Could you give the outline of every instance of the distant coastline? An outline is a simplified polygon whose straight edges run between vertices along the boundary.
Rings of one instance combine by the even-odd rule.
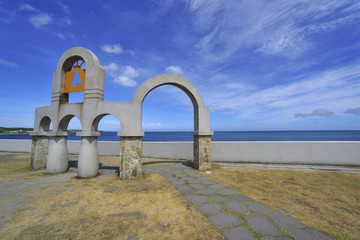
[[[4,135],[21,134],[25,134],[23,135],[29,134],[30,131],[33,131],[33,128],[16,127],[0,127],[0,135]]]

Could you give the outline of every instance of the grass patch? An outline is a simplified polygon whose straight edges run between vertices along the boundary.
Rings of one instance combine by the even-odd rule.
[[[336,239],[345,239],[354,240],[360,238],[360,174],[303,171],[277,170],[228,169],[227,169],[212,169],[212,174],[203,174],[237,191],[242,194],[268,205],[274,209],[280,211],[295,218],[309,227],[323,232]]]
[[[18,159],[30,159],[31,157],[31,155],[29,154],[22,154],[24,155],[19,155],[13,156],[13,158]]]

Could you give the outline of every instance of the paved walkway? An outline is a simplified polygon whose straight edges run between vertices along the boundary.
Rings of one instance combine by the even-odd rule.
[[[293,238],[297,240],[330,240],[331,238],[321,232],[308,228],[302,223],[278,211],[275,211],[269,207],[246,196],[244,196],[233,190],[191,170],[191,168],[182,163],[163,165],[153,166],[144,166],[144,173],[159,173],[163,176],[179,190],[192,204],[196,205],[198,211],[206,215],[211,224],[222,231],[226,239],[231,240],[249,240],[253,239],[274,240],[283,240]]]

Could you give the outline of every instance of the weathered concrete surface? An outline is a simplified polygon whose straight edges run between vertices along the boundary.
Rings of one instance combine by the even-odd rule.
[[[41,169],[46,167],[46,163],[48,155],[49,141],[49,137],[47,136],[35,136],[32,138],[31,155],[31,168],[35,170]]]
[[[230,162],[264,163],[293,164],[317,164],[340,165],[360,165],[360,142],[356,141],[349,142],[343,141],[310,141],[303,142],[297,141],[275,141],[271,142],[216,142],[212,147],[212,160],[220,162]]]
[[[100,64],[99,60],[96,55],[87,49],[80,47],[75,47],[69,49],[62,54],[57,64],[56,70],[53,75],[51,101],[51,105],[36,108],[35,112],[34,131],[29,134],[35,137],[37,136],[48,135],[60,137],[58,133],[67,131],[68,125],[72,118],[76,117],[80,120],[81,126],[81,131],[76,135],[85,137],[90,136],[96,136],[99,123],[104,116],[109,115],[115,116],[121,124],[121,131],[117,136],[126,137],[139,137],[143,136],[142,127],[142,107],[145,97],[153,90],[158,87],[165,85],[172,85],[179,88],[187,94],[193,104],[194,114],[194,130],[193,134],[197,136],[210,136],[213,134],[210,130],[210,110],[205,107],[201,96],[199,92],[191,82],[180,76],[173,74],[162,74],[149,79],[142,84],[136,91],[131,102],[104,102],[104,90],[105,70]],[[86,69],[81,70],[85,74],[81,86],[84,92],[84,101],[79,103],[69,103],[69,95],[72,91],[66,89],[67,83],[66,78],[66,74],[71,72],[75,68],[78,61],[86,62]],[[127,152],[123,154],[123,169],[120,175],[123,179],[131,176],[138,175],[141,171],[141,159],[142,153],[135,150],[130,154],[130,148],[124,145]],[[202,141],[202,137],[198,137],[201,139],[194,144],[198,148],[195,160],[199,169],[205,170],[211,167],[211,141],[206,140]],[[81,173],[80,169],[79,175],[87,176],[94,175],[94,173]],[[135,160],[135,155],[140,156],[140,160]],[[82,91],[81,89],[73,89],[73,91]],[[131,154],[132,162],[128,159]],[[53,151],[52,154],[57,154],[57,151]],[[50,130],[50,124],[54,128]],[[82,155],[86,154],[83,150]],[[60,158],[60,155],[54,158]],[[79,168],[86,169],[82,166]],[[142,147],[139,148],[142,152]]]
[[[223,167],[259,168],[280,169],[307,170],[335,171],[344,172],[360,172],[356,169],[344,168],[340,166],[360,166],[360,142],[313,142],[309,143],[305,142],[229,142],[229,144],[224,144],[224,142],[216,142],[212,141],[212,154],[211,152],[212,163],[220,164]],[[143,157],[180,159],[193,160],[193,142],[143,142]],[[15,152],[31,152],[32,140],[22,140],[0,139],[0,151]],[[100,155],[119,155],[120,150],[120,146],[119,142],[113,141],[98,141],[98,150]],[[72,155],[80,152],[81,141],[76,141],[70,140],[68,143],[68,152]],[[277,149],[277,160],[268,151],[269,147],[268,144]],[[262,157],[255,161],[251,154],[256,152],[257,155]],[[289,143],[294,151],[286,148]],[[303,149],[299,156],[297,148]],[[328,152],[337,152],[329,157]],[[243,150],[245,146],[250,146],[251,150],[249,149]],[[318,150],[317,146],[322,146]]]
[[[99,171],[99,165],[97,145],[97,137],[82,137],[81,143],[81,147],[79,156],[78,165],[78,177],[83,178],[88,178],[97,176]]]
[[[128,179],[133,177],[140,176],[142,173],[142,137],[121,137],[120,146],[121,151],[120,158],[120,171],[119,175],[120,179]]]
[[[67,141],[67,137],[65,136],[57,137],[59,136],[53,136],[50,142],[49,147],[48,155],[47,159],[46,170],[47,173],[60,173],[64,172],[68,170],[68,160]]]

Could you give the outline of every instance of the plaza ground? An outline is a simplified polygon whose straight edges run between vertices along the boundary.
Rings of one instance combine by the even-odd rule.
[[[156,173],[146,174],[142,179],[126,181],[119,180],[115,174],[119,159],[115,157],[99,157],[102,164],[101,173],[98,177],[90,179],[78,179],[74,168],[63,174],[48,175],[43,171],[34,171],[29,168],[29,154],[2,153],[0,155],[0,233],[3,239],[75,239],[224,239],[222,232],[211,224],[205,215],[201,213],[172,185],[162,176]],[[212,174],[201,174],[271,207],[300,221],[309,227],[323,232],[335,239],[360,239],[360,174],[280,170],[223,169],[216,168],[211,170]],[[144,162],[144,167],[156,164],[167,164],[169,163]],[[71,165],[75,165],[77,156],[71,156]]]

